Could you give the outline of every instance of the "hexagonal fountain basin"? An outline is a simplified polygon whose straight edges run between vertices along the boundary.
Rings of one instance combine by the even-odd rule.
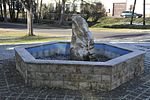
[[[22,47],[15,48],[16,56],[16,67],[17,69],[25,79],[26,84],[36,87],[41,86],[45,86],[62,88],[77,89],[84,89],[101,90],[108,91],[113,89],[117,87],[142,73],[144,69],[144,52],[136,50],[134,50],[126,48],[116,45],[112,44],[100,43],[95,43],[95,53],[98,57],[102,57],[102,54],[105,58],[109,58],[109,59],[94,61],[80,61],[70,60],[69,56],[70,54],[70,43],[68,42],[58,42],[54,43],[50,42],[52,43],[46,43],[32,46]]]

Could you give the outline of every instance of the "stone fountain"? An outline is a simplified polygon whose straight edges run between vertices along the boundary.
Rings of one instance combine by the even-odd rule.
[[[78,60],[85,60],[90,61],[95,59],[94,50],[94,40],[92,34],[89,30],[88,28],[88,24],[86,23],[85,19],[84,19],[80,16],[73,16],[72,19],[72,35],[71,44],[70,51],[71,59]]]
[[[34,87],[41,87],[46,86],[51,87],[64,88],[76,90],[98,90],[109,91],[116,88],[122,84],[140,75],[144,70],[144,52],[123,47],[119,45],[107,43],[95,43],[92,35],[88,28],[88,25],[84,19],[80,16],[72,16],[72,37],[71,42],[53,42],[23,47],[19,47],[15,48],[16,64],[16,68],[21,74],[24,77],[25,83]]]

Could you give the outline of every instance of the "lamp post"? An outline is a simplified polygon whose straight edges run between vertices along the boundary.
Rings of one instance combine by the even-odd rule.
[[[131,25],[132,25],[134,14],[136,4],[136,0],[134,0],[134,3],[132,13],[130,24]]]
[[[143,0],[143,25],[145,25],[145,0]]]

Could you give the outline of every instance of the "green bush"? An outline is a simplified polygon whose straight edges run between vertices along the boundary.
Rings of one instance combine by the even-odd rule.
[[[97,22],[100,18],[106,16],[106,12],[104,7],[102,3],[94,3],[92,4],[88,3],[84,3],[86,4],[82,4],[81,7],[81,13],[85,16],[83,16],[86,20],[90,21],[89,20],[93,22]]]

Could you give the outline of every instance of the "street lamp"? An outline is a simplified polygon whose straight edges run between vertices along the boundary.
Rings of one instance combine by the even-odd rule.
[[[143,25],[145,25],[145,0],[143,0]]]

